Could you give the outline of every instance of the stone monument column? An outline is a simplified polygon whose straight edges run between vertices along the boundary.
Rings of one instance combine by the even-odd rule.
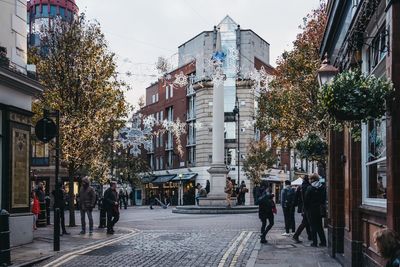
[[[213,110],[212,114],[213,118],[212,129],[212,162],[211,167],[207,170],[210,174],[210,192],[206,198],[200,200],[200,206],[226,206],[227,204],[225,200],[226,196],[224,190],[226,183],[226,176],[229,171],[224,162],[224,94],[224,81],[222,69],[222,65],[224,57],[221,47],[221,38],[219,30],[217,36],[216,50],[213,57],[215,64],[213,84]]]

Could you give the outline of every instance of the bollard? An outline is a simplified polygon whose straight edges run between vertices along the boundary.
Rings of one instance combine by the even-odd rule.
[[[48,196],[45,197],[46,209],[46,223],[47,225],[51,225],[50,218],[50,197]]]
[[[100,211],[99,227],[97,228],[106,228],[106,212],[104,208],[103,207],[103,199],[102,197],[99,201],[99,206],[98,204]]]
[[[10,265],[11,263],[10,244],[10,240],[9,219],[9,213],[5,210],[1,210],[0,213],[0,241],[1,239],[0,246],[0,265]]]
[[[37,225],[37,227],[46,227],[47,223],[46,225],[46,204],[45,202],[41,202],[39,203],[40,207],[40,212],[38,216]]]

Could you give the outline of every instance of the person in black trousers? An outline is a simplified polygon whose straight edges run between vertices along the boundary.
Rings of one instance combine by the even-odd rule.
[[[299,240],[299,237],[304,229],[306,229],[308,240],[312,240],[311,236],[311,232],[309,223],[305,214],[304,201],[304,196],[307,189],[307,188],[312,185],[309,183],[309,179],[308,175],[304,175],[302,185],[297,188],[296,193],[295,200],[295,204],[297,207],[297,212],[302,214],[302,221],[300,225],[298,227],[293,237],[293,239],[296,243],[300,243],[303,242]]]
[[[256,202],[259,206],[259,220],[260,218],[262,224],[261,229],[260,242],[263,243],[267,243],[266,236],[270,229],[273,227],[274,223],[274,218],[273,209],[275,204],[272,200],[272,196],[267,190],[267,183],[264,181],[262,181],[261,185]],[[269,223],[267,226],[267,219]]]
[[[289,232],[291,228],[293,233],[296,231],[295,226],[295,217],[294,219],[295,209],[294,203],[295,197],[295,192],[293,188],[291,188],[291,183],[288,179],[285,182],[285,187],[282,189],[281,194],[281,203],[283,211],[285,224],[285,233],[281,234],[284,236],[289,236],[290,234]]]
[[[65,210],[65,191],[63,186],[61,186],[57,189],[55,191],[54,189],[52,193],[54,197],[54,209],[58,207],[60,211],[60,222],[61,228],[60,235],[68,235],[70,234],[66,231],[65,222],[64,212]]]
[[[114,234],[114,228],[113,230],[114,225],[118,222],[119,218],[119,211],[118,192],[116,191],[116,187],[117,185],[115,181],[112,181],[109,188],[105,191],[103,205],[104,203],[107,214],[107,234]]]
[[[311,228],[312,238],[312,242],[311,246],[317,247],[318,243],[318,237],[319,235],[320,242],[319,246],[326,247],[326,239],[322,223],[322,218],[325,211],[324,211],[326,199],[326,194],[324,184],[320,183],[318,174],[313,174],[310,178],[311,186],[308,187],[305,193],[304,205],[306,212],[307,218],[310,224]]]

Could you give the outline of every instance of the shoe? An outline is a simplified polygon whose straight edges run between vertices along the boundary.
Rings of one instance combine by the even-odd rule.
[[[290,236],[290,233],[283,233],[282,236]]]
[[[260,243],[264,244],[268,243],[268,241],[264,239],[263,239],[259,241],[261,242]]]
[[[80,235],[84,235],[86,233],[83,229],[80,233]]]
[[[313,243],[309,246],[313,247],[317,247],[317,244]]]
[[[326,247],[326,243],[320,243],[319,246],[322,247]]]
[[[93,235],[93,230],[89,230],[89,235]]]
[[[112,231],[107,231],[107,235],[113,235],[115,233]]]
[[[298,244],[303,242],[297,238],[293,237],[291,238],[296,242],[294,243]]]

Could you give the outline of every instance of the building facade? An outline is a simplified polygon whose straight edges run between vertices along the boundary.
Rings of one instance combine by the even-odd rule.
[[[400,172],[400,105],[399,90],[396,90],[394,102],[386,117],[376,120],[372,120],[362,125],[362,142],[354,142],[348,129],[341,132],[330,131],[329,136],[328,186],[329,192],[329,216],[328,220],[329,246],[329,253],[345,266],[385,266],[385,261],[379,254],[376,246],[373,241],[373,234],[380,229],[387,228],[400,232],[400,182],[399,178]],[[364,0],[346,1],[330,0],[328,4],[328,20],[321,48],[321,57],[327,53],[331,63],[341,71],[353,68],[360,68],[365,75],[372,75],[389,79],[393,82],[395,89],[400,87],[400,0]]]
[[[212,66],[211,59],[216,46],[217,28],[221,33],[221,45],[226,57],[223,67],[225,76],[224,85],[224,99],[225,127],[225,163],[230,170],[229,175],[235,182],[244,181],[248,187],[252,186],[242,170],[242,161],[245,157],[250,143],[261,138],[259,131],[253,126],[257,109],[257,91],[253,87],[253,83],[249,76],[252,71],[263,68],[267,75],[272,75],[274,70],[269,64],[269,43],[264,40],[251,30],[240,29],[242,28],[227,15],[213,30],[202,32],[179,47],[179,64],[178,69],[167,75],[173,82],[175,75],[182,73],[188,77],[188,84],[184,86],[177,85],[167,79],[161,79],[146,90],[146,106],[142,109],[141,113],[147,116],[152,115],[158,120],[172,119],[186,122],[186,134],[181,135],[181,141],[185,148],[182,156],[178,155],[176,148],[176,143],[171,136],[160,136],[161,140],[154,140],[154,148],[148,155],[149,164],[154,171],[154,176],[163,176],[172,175],[170,180],[180,182],[179,173],[192,182],[183,190],[190,190],[194,198],[195,189],[191,187],[199,182],[203,187],[207,185],[210,175],[207,171],[212,161],[212,115],[213,99]],[[240,122],[234,112],[235,106],[239,108]],[[251,194],[247,194],[246,203],[250,203]],[[163,148],[158,147],[161,142]],[[148,181],[148,185],[154,184]],[[240,141],[238,146],[238,136]]]
[[[33,216],[30,210],[30,184],[29,180],[30,166],[31,120],[32,114],[31,110],[32,100],[35,96],[41,93],[43,89],[37,81],[27,78],[27,48],[26,25],[26,2],[19,0],[0,2],[0,48],[0,207],[10,213],[10,233],[11,245],[15,246],[31,242],[33,238]]]

